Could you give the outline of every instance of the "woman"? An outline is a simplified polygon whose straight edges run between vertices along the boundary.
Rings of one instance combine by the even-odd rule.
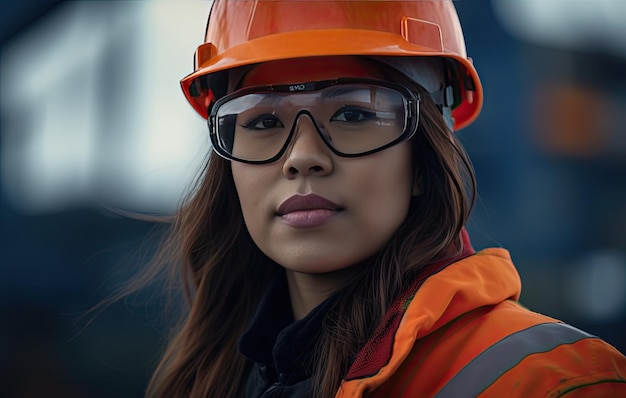
[[[497,248],[474,253],[464,227],[474,201],[475,183],[472,168],[453,131],[465,127],[477,117],[482,104],[482,89],[475,69],[466,55],[461,29],[452,1],[260,1],[216,0],[210,13],[205,44],[197,48],[195,72],[182,80],[183,91],[194,108],[208,121],[214,151],[193,194],[178,215],[170,246],[183,260],[182,272],[189,300],[189,313],[171,341],[146,393],[152,397],[291,397],[562,396],[626,396],[626,358],[604,341],[553,319],[524,309],[519,303],[520,280],[506,250]]]

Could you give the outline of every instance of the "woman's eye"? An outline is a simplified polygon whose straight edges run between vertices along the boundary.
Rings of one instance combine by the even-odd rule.
[[[257,130],[262,130],[276,128],[281,128],[285,126],[282,123],[278,118],[273,115],[261,115],[254,118],[243,125],[243,127],[250,129]]]
[[[363,109],[353,108],[344,108],[335,113],[331,119],[333,121],[337,121],[351,123],[360,122],[374,119],[376,116],[375,112]]]

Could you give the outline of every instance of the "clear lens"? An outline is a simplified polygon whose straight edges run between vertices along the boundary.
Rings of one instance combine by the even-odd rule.
[[[271,159],[279,155],[287,144],[297,125],[297,121],[305,113],[312,118],[319,133],[328,146],[340,155],[353,156],[369,152],[385,146],[399,139],[407,129],[408,109],[408,101],[402,93],[392,88],[371,84],[351,83],[349,84],[335,84],[315,91],[291,92],[263,91],[250,92],[250,90],[228,97],[217,103],[213,113],[213,126],[216,143],[227,156],[239,160],[256,162]],[[304,85],[291,86],[293,90],[304,89]]]

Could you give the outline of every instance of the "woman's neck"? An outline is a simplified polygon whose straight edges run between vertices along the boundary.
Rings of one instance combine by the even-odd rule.
[[[352,270],[348,269],[327,273],[317,274],[305,273],[288,270],[286,270],[288,286],[293,314],[295,320],[299,320],[305,317],[309,312],[339,289],[345,284],[352,274]]]

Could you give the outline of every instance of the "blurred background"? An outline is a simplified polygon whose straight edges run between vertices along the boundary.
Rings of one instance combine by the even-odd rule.
[[[118,210],[148,214],[169,214],[177,207],[209,148],[205,124],[186,103],[177,82],[192,70],[193,51],[202,40],[210,1],[78,1],[32,0],[0,4],[0,397],[140,397],[159,354],[164,333],[159,304],[149,301],[149,292],[114,305],[89,321],[79,317],[131,277],[150,257],[163,228],[154,223],[121,216]],[[509,249],[524,281],[523,304],[596,334],[626,353],[626,40],[626,3],[621,0],[455,0],[465,34],[467,47],[483,81],[486,102],[478,121],[459,133],[476,167],[480,197],[468,226],[475,248],[502,246]]]

